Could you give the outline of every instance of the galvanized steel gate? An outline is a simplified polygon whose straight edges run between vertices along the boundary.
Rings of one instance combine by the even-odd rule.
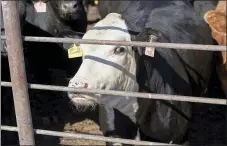
[[[62,132],[52,131],[37,129],[33,129],[32,119],[31,115],[28,92],[28,88],[35,89],[49,90],[56,91],[66,91],[84,93],[107,94],[111,95],[126,96],[144,98],[153,99],[172,100],[186,102],[191,102],[213,104],[226,105],[226,99],[221,99],[198,97],[179,96],[171,95],[130,92],[116,91],[98,90],[76,89],[66,87],[35,84],[27,84],[27,81],[25,71],[24,59],[22,45],[22,39],[20,31],[19,18],[17,9],[16,5],[16,1],[2,1],[2,6],[5,29],[6,36],[1,36],[1,39],[6,39],[11,79],[12,83],[8,82],[1,82],[1,86],[12,87],[13,93],[14,101],[17,123],[18,127],[6,126],[1,126],[1,130],[12,131],[18,131],[20,145],[35,145],[34,133],[38,134],[54,136],[74,138],[94,140],[101,141],[122,143],[126,144],[141,145],[163,145],[163,143],[150,142],[146,141],[142,141],[130,140],[118,138],[114,138],[84,134],[77,134]],[[28,37],[24,37],[23,40],[26,41],[38,42],[67,43],[89,44],[112,45],[136,46],[140,46],[144,47],[149,46],[166,48],[184,49],[214,51],[226,51],[226,46],[206,45],[183,44],[165,43],[152,42],[154,43],[145,42],[105,41],[97,40],[87,40],[67,38]]]

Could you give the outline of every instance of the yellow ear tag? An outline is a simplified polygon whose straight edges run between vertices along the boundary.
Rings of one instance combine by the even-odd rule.
[[[98,3],[98,0],[94,0],[95,5],[99,4]]]
[[[72,47],[68,49],[68,58],[73,58],[82,57],[82,48],[81,48],[75,44],[74,43]]]

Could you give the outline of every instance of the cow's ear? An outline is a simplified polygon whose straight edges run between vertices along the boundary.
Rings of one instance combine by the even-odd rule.
[[[143,42],[158,41],[161,37],[161,33],[158,32],[158,31],[148,28],[150,29],[143,29],[145,30],[141,32],[136,35],[133,35],[132,37],[132,41],[139,41]],[[145,54],[145,47],[133,47],[135,51],[137,49],[138,52],[140,56]]]
[[[212,31],[212,37],[217,41],[219,45],[226,45],[226,14],[222,13],[223,12],[213,11],[209,11],[204,15],[204,19],[206,22],[210,27]]]
[[[163,36],[161,32],[158,31],[151,28],[147,28],[145,29],[141,32],[137,34],[134,38],[135,39],[137,40],[135,41],[142,41],[149,42],[152,35],[153,36],[158,40]]]

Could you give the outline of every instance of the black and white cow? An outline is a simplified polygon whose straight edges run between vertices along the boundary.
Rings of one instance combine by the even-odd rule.
[[[192,96],[200,96],[206,87],[212,70],[212,64],[213,52],[203,51],[155,48],[154,57],[145,55],[145,48],[141,47],[118,46],[112,45],[101,45],[81,44],[80,46],[83,50],[83,61],[78,71],[70,81],[68,86],[75,88],[100,89],[110,90],[150,92],[164,94]],[[201,18],[197,16],[191,4],[187,1],[117,1],[121,4],[115,4],[122,8],[116,8],[90,30],[85,33],[83,39],[111,40],[118,41],[151,41],[152,37],[156,42],[176,43],[201,44],[212,44],[210,30]],[[180,114],[159,100],[149,100],[126,97],[118,97],[109,95],[89,94],[80,94],[68,93],[69,97],[74,104],[85,108],[89,106],[100,105],[100,126],[105,136],[119,136],[125,138],[135,139],[139,138],[138,128],[143,135],[147,136],[157,141],[166,142],[181,143],[186,132],[188,121]],[[189,117],[191,114],[191,108],[190,103],[184,102],[171,101],[170,103],[176,107]],[[125,119],[119,121],[119,115],[124,115]],[[114,4],[105,8],[110,9]],[[105,1],[99,1],[100,4]]]

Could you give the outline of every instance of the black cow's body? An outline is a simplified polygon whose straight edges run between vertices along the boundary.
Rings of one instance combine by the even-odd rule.
[[[210,30],[202,19],[196,14],[192,4],[187,1],[104,1],[99,1],[99,9],[100,13],[103,18],[108,14],[112,12],[122,14],[124,20],[125,20],[130,31],[135,32],[131,35],[134,41],[149,41],[149,36],[154,35],[158,37],[157,42],[175,43],[198,44],[212,44],[213,42],[210,34]],[[212,64],[213,52],[205,51],[200,51],[168,49],[156,48],[154,57],[150,57],[143,54],[144,55],[138,54],[137,80],[140,86],[140,91],[150,92],[164,94],[192,96],[200,96],[206,88],[210,77],[213,66]],[[187,120],[180,116],[178,112],[172,111],[172,115],[165,117],[161,122],[157,116],[157,112],[166,115],[170,108],[161,102],[156,100],[139,100],[140,108],[138,112],[137,123],[143,134],[157,140],[157,141],[168,142],[172,141],[178,143],[181,141],[186,131],[181,131],[181,126],[185,128],[184,126],[187,125]],[[136,130],[135,125],[129,123],[122,125],[124,121],[120,120],[119,128],[115,121],[119,121],[119,117],[113,109],[102,107],[100,111],[102,118],[100,118],[101,128],[107,131],[106,136],[117,135],[126,138],[135,138]],[[172,104],[190,117],[190,104],[173,101]],[[174,118],[182,118],[180,123],[174,123]],[[165,127],[162,122],[164,122],[169,121],[169,125]],[[138,47],[132,47],[136,50],[142,50]],[[133,115],[130,113],[122,113],[125,115]],[[177,137],[169,136],[176,134]],[[112,117],[113,113],[115,113],[114,118]]]
[[[51,1],[47,2],[47,11],[44,13],[34,13],[34,9],[32,4],[26,8],[30,11],[26,18],[26,22],[24,33],[28,36],[35,36],[58,37],[64,37],[68,34],[65,32],[70,32],[71,37],[77,38],[81,38],[83,33],[86,31],[87,24],[87,20],[85,11],[81,0],[76,0],[75,6],[69,6],[73,1],[65,1]],[[33,49],[27,49],[26,53],[28,57],[32,57],[29,59],[29,63],[36,63],[32,65],[35,71],[33,72],[38,72],[42,71],[44,73],[39,76],[42,80],[46,81],[50,78],[45,75],[48,68],[52,68],[61,69],[67,71],[69,76],[71,76],[72,72],[70,72],[70,64],[74,64],[76,66],[80,66],[80,58],[71,60],[68,59],[68,54],[67,49],[69,48],[64,48],[61,44],[45,43],[28,43],[28,47]],[[70,7],[68,11],[64,9],[61,9],[64,4],[69,7]],[[38,65],[42,68],[37,68]],[[76,10],[72,9],[75,7]],[[33,30],[32,32],[29,30]],[[43,77],[45,76],[48,78]],[[42,58],[39,57],[42,56]]]

